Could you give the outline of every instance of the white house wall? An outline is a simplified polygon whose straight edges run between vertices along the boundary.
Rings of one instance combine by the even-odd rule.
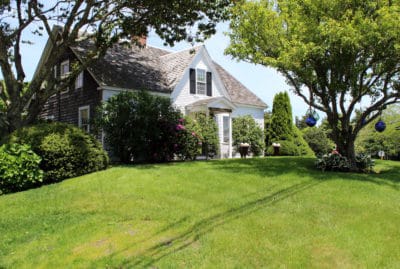
[[[186,113],[185,108],[187,105],[195,102],[201,100],[207,99],[212,97],[216,97],[225,96],[223,93],[224,91],[217,81],[217,75],[214,71],[211,66],[208,62],[208,58],[203,48],[198,53],[194,58],[191,64],[185,71],[183,76],[181,80],[176,87],[171,95],[172,103],[184,113]],[[192,68],[197,69],[197,68],[206,70],[206,72],[212,72],[212,96],[194,94],[190,94],[190,88],[189,69]],[[173,70],[170,71],[173,72]]]

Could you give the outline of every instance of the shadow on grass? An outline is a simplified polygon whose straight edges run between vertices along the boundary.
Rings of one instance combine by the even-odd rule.
[[[276,177],[285,174],[294,174],[299,177],[305,177],[317,180],[353,180],[373,183],[379,185],[386,185],[398,190],[400,189],[400,165],[391,166],[387,167],[378,173],[352,173],[321,171],[316,169],[314,165],[315,158],[293,157],[269,157],[267,158],[239,159],[226,161],[213,162],[211,165],[217,169],[222,169],[229,173],[248,175],[255,174],[264,177]]]
[[[118,267],[125,268],[137,267],[146,268],[166,257],[188,247],[197,241],[202,236],[218,227],[234,220],[246,216],[267,206],[269,206],[286,199],[314,186],[322,182],[312,180],[299,183],[293,185],[249,202],[237,207],[232,208],[223,212],[215,214],[209,217],[199,220],[190,227],[179,233],[175,236],[162,241],[144,250],[137,256],[132,258],[132,260],[125,260],[122,264],[118,264]],[[169,225],[145,240],[150,242],[155,240],[163,233],[178,227],[187,220],[187,217]],[[114,257],[123,252],[129,251],[130,247],[129,247],[107,257],[108,260],[113,260]]]
[[[250,215],[254,212],[271,205],[289,198],[318,184],[332,180],[341,180],[362,181],[391,187],[399,191],[400,183],[399,170],[397,164],[392,166],[390,165],[383,171],[379,173],[363,174],[331,172],[322,172],[314,168],[314,158],[279,157],[275,158],[262,158],[213,161],[207,163],[214,169],[223,169],[228,173],[249,175],[255,174],[264,177],[277,177],[281,175],[293,173],[297,178],[304,178],[302,182],[290,186],[268,194],[244,204],[199,220],[189,227],[167,239],[161,240],[162,236],[181,227],[185,222],[189,220],[188,216],[182,218],[176,222],[169,224],[146,239],[135,243],[136,244],[158,241],[148,248],[143,250],[137,255],[122,262],[117,264],[118,267],[126,268],[137,267],[150,267],[159,261],[179,251],[189,247],[201,237],[214,229],[234,220]],[[120,254],[127,253],[133,247],[132,245],[104,258],[113,263],[121,260]],[[261,191],[248,196],[259,195],[265,191]],[[141,168],[146,170],[151,167]]]

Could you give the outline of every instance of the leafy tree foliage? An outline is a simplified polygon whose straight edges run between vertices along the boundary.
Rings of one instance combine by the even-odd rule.
[[[246,143],[250,144],[250,151],[256,156],[260,156],[263,152],[265,146],[264,143],[264,137],[263,130],[258,126],[253,117],[248,115],[239,117],[233,119],[232,126],[232,133],[233,145],[237,147],[238,152],[240,143]]]
[[[308,127],[301,130],[302,131],[304,140],[305,140],[316,155],[321,155],[326,154],[332,151],[334,145],[333,141],[329,139],[326,133],[323,129],[322,127]]]
[[[6,116],[7,132],[11,132],[19,127],[32,123],[40,112],[43,105],[50,96],[72,84],[78,74],[95,59],[102,56],[107,49],[122,38],[129,37],[137,37],[146,35],[149,29],[154,29],[158,35],[171,45],[176,41],[187,39],[201,40],[215,32],[216,23],[227,17],[226,8],[231,5],[230,0],[199,1],[195,0],[116,0],[83,1],[78,0],[55,1],[0,1],[0,66],[4,81],[4,87],[0,91],[0,98],[8,104],[6,108]],[[52,48],[26,90],[24,90],[25,68],[22,60],[21,49],[21,44],[31,44],[32,40],[26,40],[27,33],[32,33],[39,36],[44,35],[49,37],[49,41]],[[92,39],[95,45],[87,54],[83,63],[75,63],[72,71],[68,76],[61,78],[54,78],[52,70],[68,49],[78,43],[78,37],[80,41],[84,39]],[[63,26],[52,29],[52,24],[56,21]]]
[[[385,121],[387,126],[384,132],[380,133],[375,130],[374,126],[376,122],[372,122],[362,129],[356,141],[356,151],[360,153],[364,153],[373,155],[377,157],[378,151],[383,150],[387,158],[392,159],[400,159],[400,105],[391,105],[388,109],[384,111],[382,116],[382,120]]]
[[[379,112],[387,105],[398,102],[400,95],[399,89],[400,59],[400,2],[391,0],[376,1],[372,0],[316,0],[312,1],[284,0],[271,1],[267,0],[243,1],[232,9],[231,32],[231,45],[226,51],[238,59],[273,67],[286,77],[294,92],[308,104],[326,114],[329,125],[332,129],[332,137],[340,152],[350,160],[352,168],[355,168],[355,157],[354,142],[358,133],[364,126],[363,121],[372,122],[379,116]],[[371,104],[364,109],[359,119],[352,123],[355,113],[356,104],[367,101]]]

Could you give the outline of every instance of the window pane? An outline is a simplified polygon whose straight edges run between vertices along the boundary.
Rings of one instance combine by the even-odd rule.
[[[64,61],[66,62],[62,62],[60,68],[60,74],[61,76],[66,75],[69,71],[69,61]]]
[[[87,132],[89,132],[90,123],[90,119],[89,108],[79,109],[79,118],[80,122],[79,123],[79,127]]]
[[[75,88],[78,89],[82,87],[83,87],[83,72],[81,72],[77,77],[75,83]]]
[[[228,116],[224,116],[223,119],[223,142],[229,142],[229,118]]]
[[[206,93],[206,85],[205,83],[197,82],[197,94],[200,94],[205,95]]]
[[[203,69],[197,69],[196,73],[197,75],[197,81],[200,82],[206,82],[206,71]]]

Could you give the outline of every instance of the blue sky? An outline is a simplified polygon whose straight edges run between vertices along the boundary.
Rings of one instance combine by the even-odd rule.
[[[305,114],[307,107],[304,102],[290,91],[290,87],[285,81],[284,77],[282,76],[273,69],[244,62],[239,62],[224,54],[224,50],[229,44],[229,39],[224,33],[229,30],[228,23],[220,23],[217,28],[217,33],[209,39],[205,41],[206,48],[213,59],[221,65],[247,87],[264,101],[269,106],[268,110],[272,110],[272,104],[274,95],[279,92],[284,91],[288,91],[290,95],[293,113],[293,116],[301,116]],[[37,36],[31,37],[34,44],[30,45],[23,44],[21,51],[26,74],[26,81],[30,80],[34,72],[46,42],[48,36],[38,37]],[[157,47],[163,47],[163,42],[154,32],[150,32],[148,39],[148,44]],[[169,47],[164,47],[172,50],[178,50],[185,49],[191,46],[188,42],[181,42],[176,44],[173,48]]]

